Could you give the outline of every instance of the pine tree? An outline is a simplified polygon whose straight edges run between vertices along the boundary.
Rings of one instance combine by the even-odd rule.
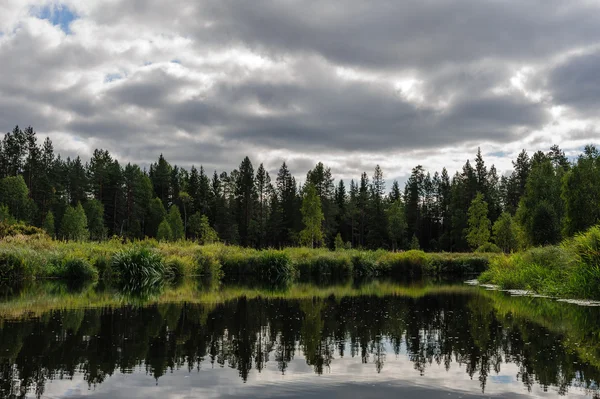
[[[396,251],[404,246],[404,239],[407,227],[404,206],[400,198],[391,204],[387,211],[388,221],[388,227],[392,250]]]

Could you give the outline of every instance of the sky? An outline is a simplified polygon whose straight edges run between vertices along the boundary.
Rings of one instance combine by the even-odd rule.
[[[461,0],[368,0],[250,0],[78,0],[1,0],[0,5],[0,132],[8,132],[16,125],[34,127],[40,137],[50,136],[59,154],[89,158],[95,147],[108,149],[118,160],[148,166],[162,152],[169,162],[186,167],[203,164],[206,170],[232,170],[248,154],[256,168],[261,161],[273,174],[285,160],[295,175],[302,176],[319,161],[331,168],[335,178],[354,178],[380,164],[387,181],[404,180],[418,163],[432,172],[445,166],[453,174],[480,148],[488,165],[495,164],[500,173],[507,173],[521,148],[531,152],[559,144],[569,156],[576,156],[586,144],[598,143],[600,136],[600,0]]]

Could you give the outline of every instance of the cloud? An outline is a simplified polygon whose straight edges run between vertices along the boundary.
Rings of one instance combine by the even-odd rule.
[[[0,130],[9,131],[16,124],[33,125],[40,134],[61,139],[56,149],[70,156],[84,147],[88,153],[96,146],[108,149],[123,161],[149,165],[162,151],[171,162],[186,166],[204,164],[208,170],[232,170],[246,154],[275,174],[281,161],[288,160],[295,174],[303,179],[307,166],[322,160],[342,178],[357,177],[361,167],[370,171],[379,162],[388,176],[404,177],[417,162],[433,170],[446,165],[451,171],[473,155],[478,146],[503,168],[510,168],[510,157],[523,148],[533,151],[553,141],[568,149],[580,148],[586,132],[597,132],[600,85],[596,71],[600,61],[597,45],[600,39],[600,2],[583,0],[569,1],[495,2],[434,0],[397,2],[266,0],[251,2],[182,0],[172,4],[157,0],[140,1],[6,0],[0,6]],[[79,145],[68,145],[68,137]]]

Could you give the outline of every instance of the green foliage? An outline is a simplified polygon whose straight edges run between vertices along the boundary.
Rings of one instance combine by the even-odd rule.
[[[410,242],[409,247],[410,250],[419,250],[420,248],[420,244],[416,234],[413,234],[413,235]]]
[[[104,207],[101,202],[95,199],[92,199],[85,202],[84,207],[85,212],[87,220],[87,224],[90,235],[91,240],[98,241],[102,240],[106,238],[107,230],[104,224]]]
[[[189,228],[192,235],[200,244],[211,244],[217,242],[219,239],[217,232],[211,227],[207,216],[197,212],[191,216],[189,223]]]
[[[42,227],[45,232],[52,238],[54,238],[56,234],[55,223],[54,215],[52,211],[48,211],[44,220],[43,227]]]
[[[388,216],[388,231],[390,239],[392,243],[392,249],[395,250],[403,247],[403,242],[407,226],[404,206],[400,198],[391,204],[387,212]]]
[[[146,234],[151,237],[156,237],[158,231],[159,225],[167,218],[167,213],[163,205],[163,203],[160,198],[155,198],[149,201],[148,208],[148,219],[147,223]]]
[[[20,174],[19,176],[9,176],[0,180],[0,203],[7,205],[11,215],[18,220],[28,220],[31,215],[33,204],[29,197],[29,191],[24,179]]]
[[[87,260],[76,257],[68,257],[68,258],[60,260],[59,263],[53,271],[52,276],[61,278],[70,281],[96,281],[99,275],[98,270],[91,265]]]
[[[582,231],[600,222],[600,178],[600,154],[595,146],[586,146],[584,154],[580,155],[576,163],[564,177],[561,191],[561,195],[565,205],[565,212],[564,231],[569,236]]]
[[[477,253],[502,253],[503,251],[499,246],[493,243],[487,243],[484,244],[478,248],[473,252]]]
[[[161,241],[172,241],[173,239],[173,235],[170,223],[167,219],[165,219],[159,224],[158,228],[157,235],[156,234],[158,240]]]
[[[155,286],[164,280],[168,275],[168,270],[161,254],[154,250],[144,247],[133,247],[133,248],[118,252],[112,256],[112,268],[115,274],[122,283],[135,289],[145,286]]]
[[[11,225],[9,224],[13,224],[17,221],[12,216],[8,207],[4,204],[0,204],[0,223],[6,224]]]
[[[491,224],[488,218],[488,205],[481,193],[477,193],[476,197],[473,200],[468,210],[468,225],[466,238],[468,243],[473,249],[478,248],[489,242],[490,236],[490,230]]]
[[[185,234],[184,227],[180,212],[177,206],[171,206],[171,207],[167,216],[167,220],[171,230],[171,239],[176,241],[183,239]],[[157,233],[157,236],[160,240],[161,238],[160,234]],[[160,232],[160,225],[159,230]]]
[[[301,210],[303,224],[304,222],[305,228],[300,233],[300,240],[302,245],[313,248],[316,246],[321,246],[323,243],[323,239],[322,224],[324,217],[321,207],[321,201],[313,184],[308,184],[305,189]]]
[[[77,241],[87,240],[89,237],[89,232],[87,228],[87,219],[81,203],[78,203],[76,207],[68,207],[62,219],[60,232],[63,239]]]
[[[492,228],[493,232],[493,239],[495,243],[503,252],[508,253],[515,251],[519,248],[519,227],[508,212],[504,212],[494,224]]]
[[[560,232],[564,210],[564,205],[561,199],[561,180],[565,170],[561,167],[554,166],[551,160],[543,154],[537,154],[537,160],[532,161],[532,168],[528,177],[524,195],[521,199],[517,212],[517,219],[523,227],[527,241],[533,245],[547,245],[559,243],[561,236]]]
[[[7,224],[7,223],[0,222],[0,238],[22,235],[26,236],[30,236],[39,235],[43,236],[46,234],[45,231],[36,227],[22,223]]]
[[[0,281],[7,282],[20,280],[32,277],[33,275],[33,271],[26,260],[22,253],[16,252],[9,253],[3,252],[0,255]]]
[[[345,248],[345,244],[342,238],[340,233],[338,233],[335,238],[334,242],[334,246],[336,251],[344,250]]]

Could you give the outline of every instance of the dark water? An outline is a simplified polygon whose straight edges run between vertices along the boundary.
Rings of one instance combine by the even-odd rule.
[[[136,307],[123,300],[118,305],[85,291],[70,296],[50,295],[39,303],[26,292],[6,297],[0,307],[0,397],[186,398],[191,397],[311,397],[356,398],[403,397],[409,398],[508,397],[594,397],[600,377],[599,309],[582,307],[539,298],[517,298],[472,287],[431,287],[425,291],[408,291],[406,295],[391,294],[372,286],[362,294],[360,289],[325,295],[319,287],[314,296],[290,292],[290,298],[238,297],[195,303],[197,293],[186,292],[182,302],[166,302],[164,297]],[[89,298],[89,306],[81,307],[82,298]],[[311,292],[307,285],[300,291]]]

